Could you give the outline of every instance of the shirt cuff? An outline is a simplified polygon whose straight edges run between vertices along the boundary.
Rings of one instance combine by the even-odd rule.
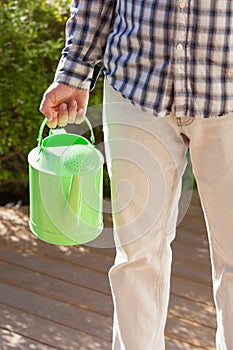
[[[96,78],[94,74],[94,70],[95,66],[89,62],[85,62],[77,60],[78,59],[73,60],[68,57],[61,57],[55,74],[54,81],[65,84],[78,89],[91,91],[91,87],[95,86],[95,81],[92,81],[94,77],[96,81]]]

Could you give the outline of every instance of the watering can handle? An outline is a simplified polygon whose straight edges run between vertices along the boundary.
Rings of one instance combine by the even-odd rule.
[[[38,144],[38,148],[41,148],[43,138],[42,140],[42,137],[43,131],[48,121],[48,120],[49,119],[45,118],[42,123],[39,130],[38,139],[37,137]],[[92,126],[90,122],[86,116],[85,115],[84,119],[89,129],[91,134],[90,139],[93,146],[95,145],[95,138]]]

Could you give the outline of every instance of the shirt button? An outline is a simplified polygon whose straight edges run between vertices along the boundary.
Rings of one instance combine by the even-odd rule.
[[[181,44],[179,44],[176,46],[177,50],[181,51],[183,49],[183,45]]]
[[[179,3],[179,6],[182,10],[186,5],[186,3],[182,1]]]

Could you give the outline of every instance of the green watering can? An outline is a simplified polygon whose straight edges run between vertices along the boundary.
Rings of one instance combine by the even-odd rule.
[[[91,134],[90,141],[79,135],[67,133],[55,133],[51,130],[48,136],[43,139],[42,136],[44,128],[47,122],[46,117],[40,127],[37,146],[28,154],[29,170],[30,217],[30,230],[39,238],[50,243],[60,245],[73,245],[86,243],[98,237],[101,233],[103,229],[103,170],[104,158],[100,151],[95,148],[95,140],[92,127],[90,122],[85,116],[85,120],[90,130]]]

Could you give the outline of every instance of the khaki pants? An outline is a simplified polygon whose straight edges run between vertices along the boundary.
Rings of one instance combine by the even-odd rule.
[[[221,117],[195,118],[187,116],[175,117],[173,112],[162,118],[153,116],[149,111],[143,112],[125,99],[105,81],[103,127],[108,170],[111,182],[112,205],[114,226],[114,238],[116,246],[116,256],[115,261],[109,272],[109,276],[114,306],[113,342],[112,350],[165,350],[164,334],[169,298],[172,255],[170,244],[175,237],[178,213],[178,207],[182,186],[182,179],[187,163],[186,153],[189,148],[191,162],[196,181],[207,228],[210,247],[214,298],[217,314],[216,349],[221,350],[233,350],[233,143],[233,113]]]

